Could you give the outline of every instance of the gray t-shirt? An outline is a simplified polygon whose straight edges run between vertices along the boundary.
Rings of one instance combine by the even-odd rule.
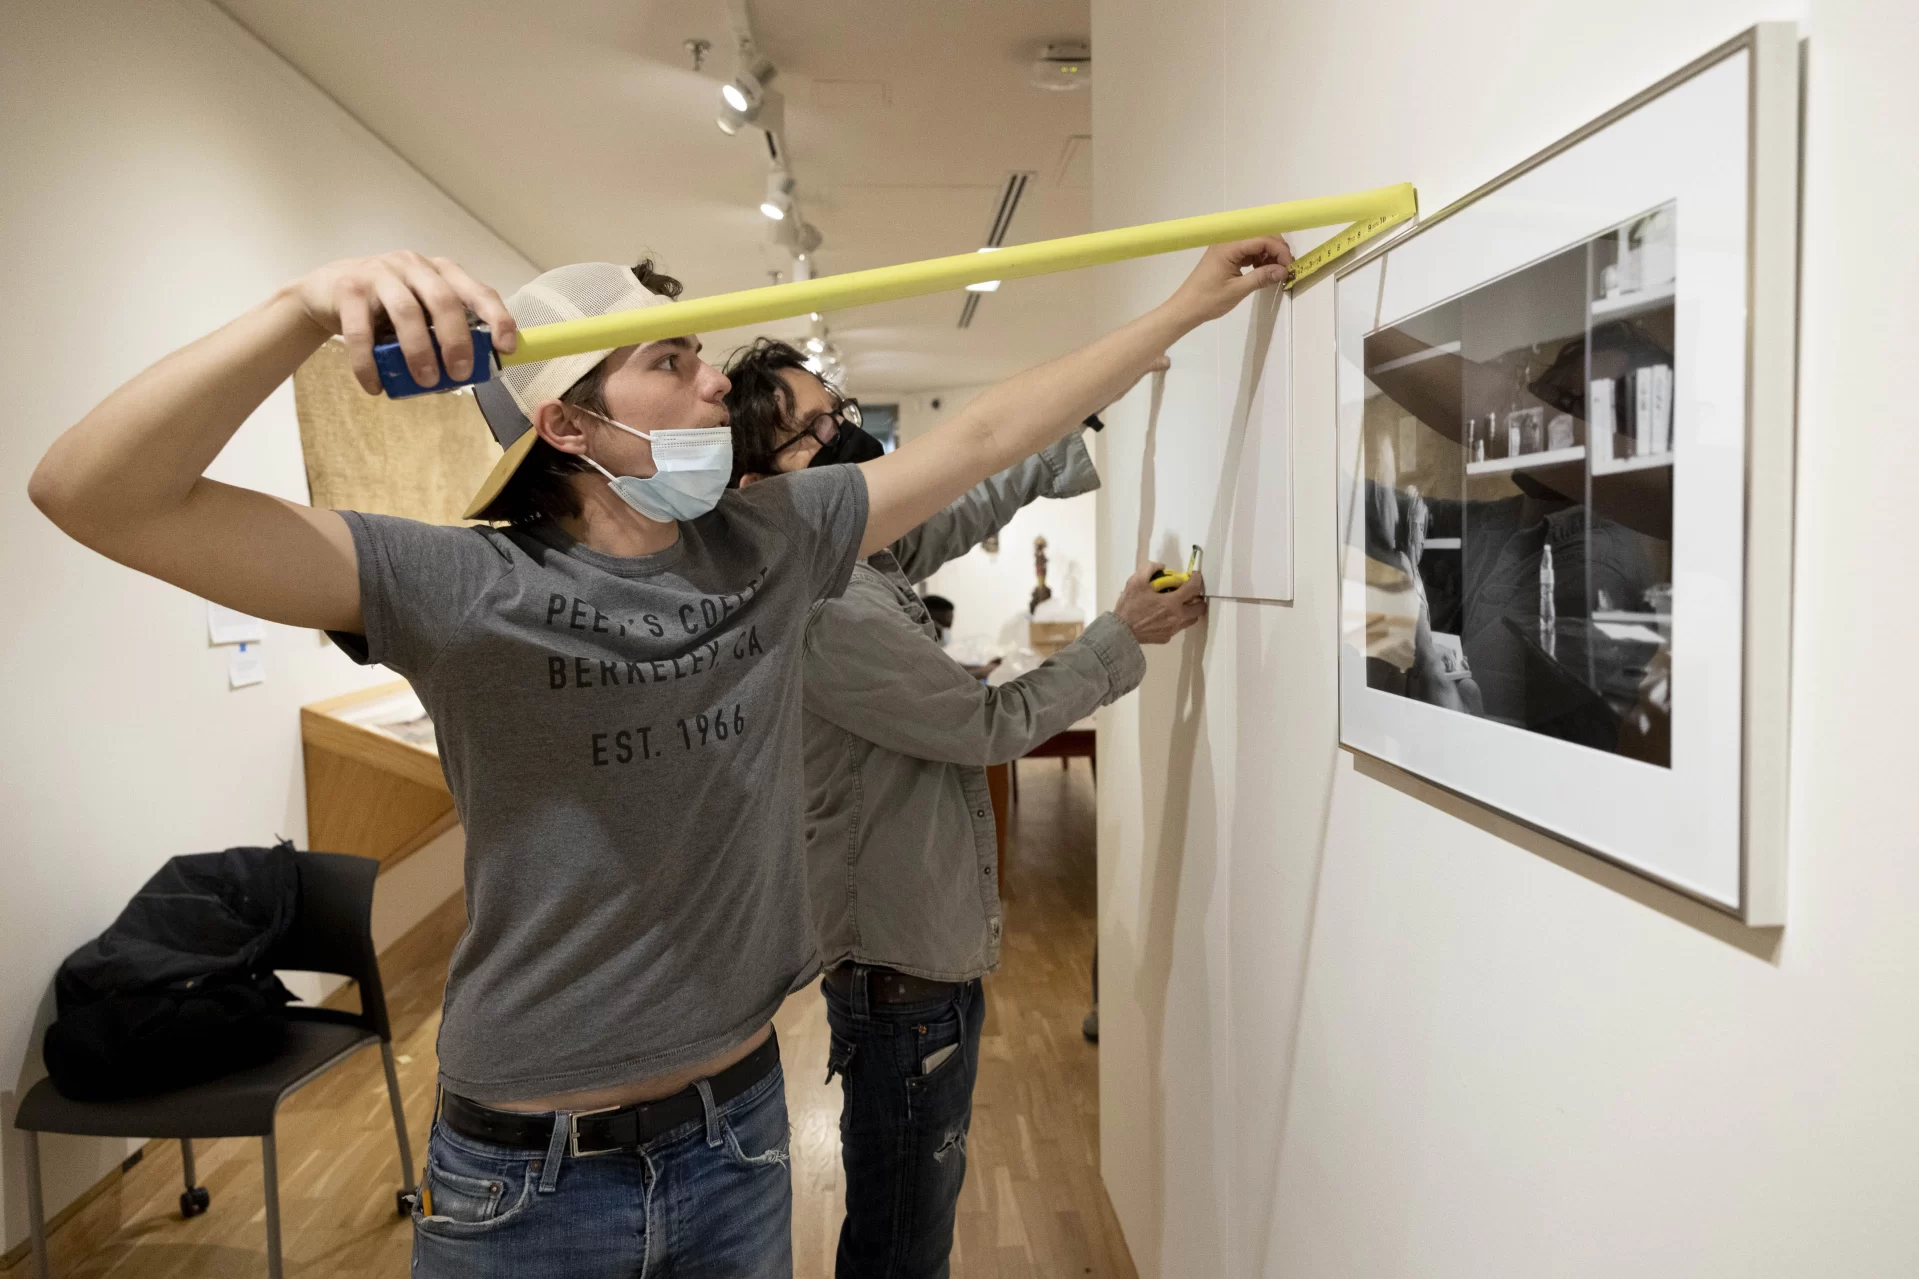
[[[611,1086],[682,1068],[738,1046],[819,969],[804,883],[800,662],[809,604],[844,590],[867,522],[866,483],[856,466],[798,472],[727,493],[713,513],[681,525],[678,544],[654,555],[621,559],[584,548],[549,523],[516,530],[444,527],[348,511],[358,559],[365,635],[334,635],[355,661],[384,663],[410,679],[435,723],[443,769],[465,828],[468,927],[451,960],[439,1045],[442,1080],[452,1091],[488,1103]]]

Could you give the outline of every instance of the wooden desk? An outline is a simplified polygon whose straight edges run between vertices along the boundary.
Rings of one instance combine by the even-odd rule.
[[[385,871],[459,823],[435,748],[406,740],[402,733],[420,734],[418,702],[406,681],[396,681],[305,706],[301,711],[308,823],[308,848],[375,858]]]
[[[1093,720],[1089,717],[1080,721],[1029,750],[1021,759],[1059,758],[1065,768],[1071,758],[1086,757],[1097,780],[1096,733]],[[1008,778],[1011,800],[1018,802],[1018,760],[1008,767]]]

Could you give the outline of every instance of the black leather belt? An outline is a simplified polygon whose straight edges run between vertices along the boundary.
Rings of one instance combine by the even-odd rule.
[[[576,1156],[599,1154],[638,1147],[685,1124],[704,1120],[704,1108],[698,1090],[692,1085],[664,1099],[572,1115],[568,1149]],[[440,1118],[455,1132],[470,1139],[510,1148],[547,1150],[553,1134],[554,1113],[502,1111],[446,1091],[442,1096]],[[767,1076],[780,1061],[776,1034],[769,1033],[767,1040],[747,1056],[707,1079],[716,1106],[725,1104]]]
[[[953,998],[964,984],[927,979],[888,968],[874,967],[868,969],[868,996],[872,1003],[880,1005],[899,1005],[925,1003]],[[824,972],[824,982],[843,999],[852,1000],[854,964],[844,963]]]

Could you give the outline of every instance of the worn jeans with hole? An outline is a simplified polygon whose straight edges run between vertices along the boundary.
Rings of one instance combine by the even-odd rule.
[[[915,1005],[874,1005],[865,996],[864,969],[855,967],[850,1000],[823,985],[832,1044],[828,1070],[842,1079],[841,1135],[847,1211],[838,1243],[837,1279],[946,1279],[958,1197],[963,1183],[984,1005],[981,981],[964,982],[953,999]]]
[[[553,1275],[574,1279],[672,1276],[676,1279],[752,1279],[791,1275],[791,1188],[783,1072],[778,1068],[723,1105],[707,1104],[705,1118],[668,1132],[636,1150],[575,1157],[561,1149],[556,1176],[546,1176],[550,1152],[494,1146],[435,1125],[430,1138],[425,1179],[432,1195],[433,1216],[415,1206],[412,1272],[419,1279],[487,1279]]]

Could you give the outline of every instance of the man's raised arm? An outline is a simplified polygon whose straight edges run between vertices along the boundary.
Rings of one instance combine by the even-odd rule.
[[[430,386],[439,376],[427,322],[443,337],[447,369],[464,378],[473,359],[465,315],[468,306],[490,324],[502,350],[513,349],[514,323],[500,297],[449,260],[396,253],[332,263],[283,288],[253,310],[155,364],[121,387],[56,440],[29,480],[30,500],[70,536],[120,563],[246,613],[293,625],[354,631],[362,629],[356,556],[347,527],[338,514],[205,479],[203,472],[249,415],[333,332],[345,335],[357,378],[370,393],[380,389],[371,353],[374,316],[388,316],[417,379]]]
[[[1284,242],[1275,237],[1214,246],[1171,298],[1152,311],[1082,349],[1018,375],[982,393],[948,424],[884,457],[861,464],[868,487],[869,516],[860,554],[882,549],[987,477],[1044,448],[1095,410],[1117,398],[1153,365],[1171,344],[1202,323],[1223,316],[1254,290],[1282,282],[1292,259]]]

